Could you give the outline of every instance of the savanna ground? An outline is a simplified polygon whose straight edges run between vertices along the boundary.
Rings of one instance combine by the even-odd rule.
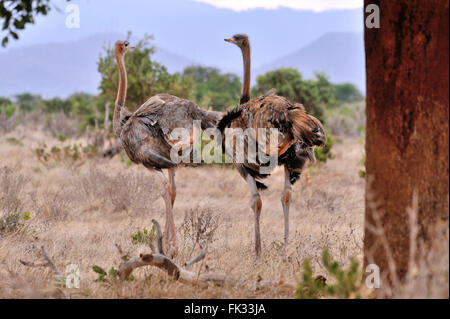
[[[97,264],[107,271],[121,262],[115,243],[134,256],[151,251],[146,245],[132,243],[131,236],[139,230],[151,229],[153,218],[164,224],[165,217],[164,202],[159,196],[161,188],[157,175],[140,166],[130,165],[125,156],[115,156],[112,160],[99,157],[90,158],[81,166],[63,161],[46,165],[37,158],[35,150],[45,143],[47,147],[83,143],[82,139],[61,141],[39,130],[32,131],[20,125],[13,131],[0,137],[0,194],[4,207],[12,207],[21,214],[14,227],[4,228],[0,235],[0,298],[65,297],[84,298],[295,298],[295,291],[277,287],[257,291],[228,287],[198,288],[175,281],[159,269],[152,267],[145,267],[135,270],[133,281],[109,283],[95,281],[99,276],[91,268]],[[359,139],[348,137],[337,142],[333,149],[334,158],[324,163],[309,166],[295,186],[290,215],[290,243],[287,250],[287,258],[283,258],[283,214],[280,199],[284,178],[281,167],[267,180],[269,189],[262,192],[263,205],[261,223],[263,253],[259,261],[254,260],[254,242],[253,213],[249,207],[250,197],[248,186],[233,168],[224,166],[206,166],[195,168],[181,168],[176,171],[177,193],[174,209],[179,253],[174,260],[180,265],[198,253],[198,244],[194,248],[195,236],[189,229],[188,221],[195,217],[211,218],[206,230],[214,233],[206,258],[192,268],[197,272],[214,271],[228,274],[250,283],[255,282],[259,276],[266,280],[296,284],[301,277],[303,260],[309,259],[315,273],[327,276],[321,260],[322,250],[326,246],[334,259],[344,265],[348,264],[351,256],[362,262],[362,249],[365,181],[358,174],[364,147]],[[81,284],[79,289],[57,288],[51,269],[43,267],[33,268],[22,265],[19,260],[42,262],[41,245],[62,273],[70,262],[80,267]]]

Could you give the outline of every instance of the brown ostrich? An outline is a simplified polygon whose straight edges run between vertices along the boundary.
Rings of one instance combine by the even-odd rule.
[[[121,141],[122,145],[130,159],[135,163],[142,164],[148,169],[157,171],[165,184],[165,190],[162,196],[166,207],[166,217],[164,242],[166,246],[169,244],[172,253],[176,253],[176,240],[173,213],[173,205],[176,197],[175,172],[178,163],[171,159],[171,149],[175,146],[180,151],[188,149],[188,154],[192,154],[194,139],[192,134],[195,121],[199,121],[202,129],[215,127],[220,117],[220,113],[201,109],[194,102],[167,94],[159,94],[150,98],[133,113],[129,112],[124,106],[127,88],[127,75],[124,60],[125,55],[131,48],[128,41],[117,41],[115,45],[115,52],[119,73],[119,82],[117,98],[115,104],[113,126],[115,135]],[[176,128],[188,129],[191,134],[183,140],[174,138],[171,134]],[[163,174],[162,169],[168,169],[168,178]],[[185,165],[190,165],[190,163],[181,163]]]
[[[326,141],[326,136],[322,125],[318,119],[306,113],[301,104],[294,104],[285,98],[271,93],[250,100],[250,46],[248,37],[242,34],[238,34],[224,41],[236,44],[242,51],[244,66],[244,78],[239,106],[228,112],[221,118],[218,127],[222,133],[224,144],[226,135],[223,134],[226,127],[246,129],[251,128],[256,132],[261,128],[278,130],[278,143],[277,147],[278,165],[284,165],[285,181],[281,199],[284,215],[284,229],[285,251],[288,243],[289,233],[289,211],[292,194],[292,186],[299,178],[305,164],[308,160],[315,161],[313,146],[323,146]],[[259,190],[268,188],[260,181],[271,173],[261,173],[262,163],[252,163],[246,159],[243,163],[234,163],[239,172],[249,185],[251,192],[251,206],[254,212],[255,234],[255,251],[257,257],[261,253],[260,230],[259,225],[262,203]],[[258,135],[256,134],[256,143],[258,143]]]

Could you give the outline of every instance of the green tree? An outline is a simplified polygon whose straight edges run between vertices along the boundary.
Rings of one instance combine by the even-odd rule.
[[[239,101],[241,84],[238,76],[231,73],[222,74],[217,68],[198,66],[189,66],[183,71],[182,75],[184,80],[191,78],[195,82],[194,97],[195,100],[200,106],[207,107],[211,106],[215,110],[224,111],[229,105],[235,105]]]
[[[69,100],[56,97],[48,100],[45,100],[43,103],[45,112],[48,113],[54,113],[62,111],[64,111],[64,113],[69,114],[71,111],[71,104]]]
[[[273,88],[277,89],[277,94],[285,97],[291,101],[296,102],[300,102],[301,93],[303,82],[302,76],[296,69],[292,68],[282,68],[276,70],[270,71],[264,74],[257,77],[257,81],[256,85],[253,89],[252,96],[256,97],[257,96],[263,94]]]
[[[335,102],[335,98],[333,90],[333,86],[326,75],[324,73],[320,72],[315,72],[315,78],[317,79],[311,81],[313,85],[312,85],[317,91],[315,98],[315,102],[321,104],[327,105],[332,104]]]
[[[10,99],[2,97],[0,97],[0,114],[5,113],[7,118],[9,118],[16,112],[17,106],[16,104],[12,103],[12,101]]]
[[[32,94],[30,93],[22,93],[24,94],[19,94],[15,96],[16,100],[16,104],[19,106],[22,111],[30,111],[38,109],[43,107],[43,101],[41,97],[42,96]]]
[[[189,79],[183,79],[181,75],[177,74],[170,74],[165,66],[152,60],[152,56],[154,52],[154,47],[149,45],[153,37],[147,35],[136,44],[134,49],[127,53],[125,57],[128,79],[127,98],[126,105],[128,109],[135,110],[150,97],[159,93],[166,93],[175,95],[182,98],[190,98],[193,90],[193,82]],[[100,56],[98,63],[98,70],[101,75],[101,82],[99,87],[101,92],[101,97],[108,101],[112,102],[116,99],[118,84],[118,71],[115,59],[114,49],[110,47],[104,47],[105,54]],[[130,31],[127,39],[131,37]]]
[[[3,106],[8,105],[12,103],[10,99],[4,97],[0,97],[0,106]]]
[[[70,104],[70,109],[72,114],[76,116],[84,116],[91,113],[96,111],[97,109],[96,107],[97,101],[96,97],[90,94],[86,93],[74,93],[67,98]]]
[[[327,77],[322,73],[315,72],[315,79],[308,80],[304,81],[301,74],[295,68],[283,68],[271,71],[257,77],[257,83],[253,90],[253,96],[263,94],[272,88],[276,89],[277,94],[283,96],[296,103],[302,103],[305,107],[307,111],[323,121],[324,119],[324,110],[326,105],[334,103],[334,99],[333,88]]]
[[[344,83],[340,84],[337,84],[333,85],[333,92],[336,99],[336,100],[344,102],[350,102],[348,103],[361,101],[365,98],[363,96],[356,86],[350,83]]]

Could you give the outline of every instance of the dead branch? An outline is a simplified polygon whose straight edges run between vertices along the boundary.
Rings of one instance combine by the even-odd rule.
[[[185,263],[185,269],[188,270],[190,269],[192,265],[200,261],[205,258],[206,254],[206,249],[201,249],[199,254],[195,257],[191,259],[191,260]]]
[[[19,260],[20,263],[26,266],[35,268],[40,267],[48,267],[53,270],[53,271],[56,275],[61,276],[61,274],[55,265],[49,257],[45,251],[44,246],[42,246],[41,249],[41,255],[45,260],[45,262],[43,263],[29,262],[30,261]]]
[[[296,288],[292,285],[286,284],[282,282],[277,282],[265,281],[260,278],[254,283],[247,283],[232,276],[221,273],[215,273],[211,272],[203,273],[197,273],[190,271],[192,265],[204,259],[206,255],[207,251],[206,247],[201,249],[198,255],[185,263],[184,267],[179,266],[162,252],[162,235],[159,223],[153,219],[152,221],[155,226],[158,248],[159,252],[148,254],[140,254],[139,257],[129,258],[116,243],[122,261],[119,267],[119,279],[124,280],[130,276],[134,269],[145,266],[153,266],[162,270],[175,280],[184,283],[205,288],[211,284],[217,286],[223,286],[227,285],[236,287],[240,287],[252,290],[257,290],[266,288],[281,287],[294,292]]]
[[[47,262],[41,263],[32,262],[26,261],[19,259],[19,262],[24,265],[30,267],[34,268],[45,267],[49,266]]]
[[[154,219],[152,219],[152,222],[155,228],[157,239],[156,237],[157,247],[157,253],[164,255],[166,255],[165,254],[163,250],[163,235],[161,231],[161,228],[158,222]]]
[[[57,275],[61,276],[61,274],[55,265],[52,261],[48,256],[45,251],[44,246],[41,246],[41,253],[43,257],[44,257],[47,262],[49,266]]]

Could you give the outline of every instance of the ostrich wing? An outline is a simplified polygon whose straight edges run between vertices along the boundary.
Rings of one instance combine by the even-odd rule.
[[[269,151],[270,129],[274,129],[278,130],[278,155],[283,154],[291,145],[295,143],[297,139],[292,133],[292,121],[290,111],[296,107],[286,99],[282,97],[274,95],[265,95],[251,100],[242,106],[242,111],[240,116],[232,122],[231,127],[238,127],[243,129],[252,128],[256,135],[258,143],[260,143],[261,139],[258,135],[258,129],[266,129],[266,154]]]
[[[188,129],[190,137],[189,140],[182,143],[189,145],[193,143],[192,138],[194,121],[199,121],[199,126],[203,129],[215,126],[220,116],[220,113],[201,109],[198,105],[191,101],[166,94],[159,94],[152,97],[143,104],[133,115],[141,119],[145,124],[153,126],[157,124],[161,130],[167,143],[172,145],[181,142],[170,135],[176,129]]]

